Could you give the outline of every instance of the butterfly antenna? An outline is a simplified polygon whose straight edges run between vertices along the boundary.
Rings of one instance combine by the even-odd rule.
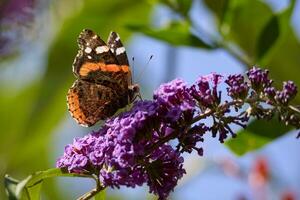
[[[145,72],[148,67],[150,62],[153,58],[155,56],[151,55],[148,60],[145,66],[140,73],[138,77],[138,79],[137,83],[139,83],[142,77],[142,76]]]
[[[134,73],[135,75],[134,71],[135,73],[135,62],[134,64],[135,59],[136,58],[132,57],[132,83],[134,79]]]

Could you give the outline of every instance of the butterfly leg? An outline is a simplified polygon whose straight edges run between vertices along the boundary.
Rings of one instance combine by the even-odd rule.
[[[137,92],[133,97],[131,100],[131,102],[133,102],[138,99],[140,100],[144,100],[143,99],[140,92]]]

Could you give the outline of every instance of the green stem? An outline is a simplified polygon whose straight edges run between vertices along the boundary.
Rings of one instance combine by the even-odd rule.
[[[101,191],[96,188],[94,188],[94,189],[86,193],[78,198],[77,200],[86,200],[90,199],[96,195],[96,194],[100,192]]]
[[[247,56],[240,53],[233,49],[227,42],[223,41],[222,41],[218,43],[218,46],[228,52],[229,54],[240,62],[247,66],[251,66],[255,63],[251,62],[251,61]]]
[[[96,180],[96,188],[93,189],[83,195],[76,199],[79,200],[86,200],[90,199],[100,192],[104,189],[103,185],[102,187],[99,179],[98,177],[94,180]]]
[[[290,105],[289,104],[289,108],[294,111],[298,113],[299,114],[300,114],[300,110],[294,106]]]

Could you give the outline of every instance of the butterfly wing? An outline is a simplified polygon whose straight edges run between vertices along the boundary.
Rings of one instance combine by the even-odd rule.
[[[118,109],[123,107],[129,103],[129,91],[128,87],[131,82],[131,76],[125,49],[123,53],[123,46],[116,33],[111,34],[108,45],[96,34],[92,30],[85,29],[80,34],[78,40],[79,50],[73,64],[73,72],[77,78],[78,78],[70,89],[67,95],[67,99],[69,110],[73,118],[82,126],[91,126],[97,122],[97,121],[105,119],[113,115]],[[116,49],[112,46],[116,45]]]
[[[116,97],[118,96],[117,93],[110,88],[102,85],[96,84],[81,80],[76,80],[72,87],[69,90],[67,96],[67,102],[69,111],[72,116],[80,125],[85,126],[91,126],[100,120],[106,119],[108,115],[111,116],[117,111],[118,107],[118,101],[115,101]]]
[[[124,47],[118,34],[117,33],[112,31],[109,36],[108,39],[107,44],[110,49],[111,52],[113,53],[117,60],[120,65],[125,65],[129,66],[128,58],[127,56],[125,47]]]
[[[73,71],[76,76],[80,79],[101,84],[121,90],[127,90],[128,86],[128,76],[130,76],[130,69],[127,60],[127,64],[120,64],[116,56],[101,38],[97,34],[90,30],[84,29],[80,34],[78,40],[79,50],[73,64]]]
[[[120,65],[129,66],[128,58],[125,47],[124,47],[118,34],[117,33],[112,31],[109,36],[108,39],[107,44],[111,51],[113,53],[117,60]],[[130,85],[132,85],[132,79],[131,72],[129,69],[129,71],[124,78],[127,82],[127,87]]]

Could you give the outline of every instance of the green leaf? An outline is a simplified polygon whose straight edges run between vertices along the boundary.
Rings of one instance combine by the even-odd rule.
[[[88,175],[69,173],[65,170],[57,168],[52,168],[54,169],[49,169],[44,171],[40,171],[33,174],[21,181],[14,179],[7,175],[5,177],[5,188],[7,192],[9,199],[12,200],[26,199],[33,200],[39,200],[40,198],[40,193],[42,186],[43,181],[48,178],[57,177],[67,176],[68,177],[77,177],[92,178],[92,176]]]
[[[146,35],[154,38],[168,43],[175,46],[184,46],[197,47],[209,49],[215,48],[214,47],[206,43],[202,40],[191,33],[189,29],[190,28],[188,24],[186,23],[182,23],[174,22],[163,28],[157,29],[152,28],[148,26],[142,25],[127,25],[128,28],[133,31],[140,32]]]
[[[43,181],[41,181],[37,183],[36,184],[26,188],[27,190],[28,196],[30,196],[30,200],[40,200],[41,198],[41,193],[42,185]]]
[[[19,182],[19,181],[7,175],[5,175],[4,180],[4,182],[5,190],[9,200],[16,200],[17,198],[16,192],[16,188]]]
[[[278,16],[274,15],[265,26],[262,31],[257,41],[256,54],[256,60],[260,60],[269,50],[274,44],[277,40],[280,34],[280,28]]]
[[[228,9],[229,4],[229,0],[204,0],[205,5],[213,12],[216,17],[217,21],[219,25],[220,27],[224,19],[226,13]]]
[[[255,120],[250,123],[247,127],[247,128],[242,130],[238,132],[238,134],[236,138],[229,139],[225,144],[235,153],[240,156],[245,154],[246,153],[251,151],[256,150],[262,147],[273,140],[283,135],[288,131],[291,130],[291,127],[286,126],[282,123],[278,122],[278,120],[274,118],[273,119],[268,121],[264,120]]]
[[[191,8],[193,1],[194,0],[177,0],[177,2],[179,9],[178,9],[181,14],[182,12],[182,15],[187,16]]]
[[[186,17],[187,17],[189,11],[192,5],[193,1],[191,0],[160,0],[160,2],[166,5],[173,10],[178,13]]]
[[[221,28],[227,30],[222,32],[224,38],[228,41],[234,42],[247,56],[251,60],[253,65],[257,64],[255,59],[256,55],[256,45],[261,32],[265,26],[269,21],[273,15],[271,8],[266,4],[259,0],[242,0],[244,1],[236,0],[231,0],[229,6],[229,10],[226,15],[226,19],[223,24],[227,28]]]
[[[30,190],[34,193],[30,193],[29,191],[30,189],[26,187],[27,184],[30,180],[32,176],[28,176],[27,178],[21,181],[17,185],[15,193],[16,193],[17,199],[23,199],[36,200],[38,199],[33,199],[38,196],[39,198],[39,194],[40,190]],[[40,181],[40,182],[32,186],[34,189],[35,187],[39,189],[41,188],[42,181]],[[36,191],[37,193],[37,194],[35,193]]]

